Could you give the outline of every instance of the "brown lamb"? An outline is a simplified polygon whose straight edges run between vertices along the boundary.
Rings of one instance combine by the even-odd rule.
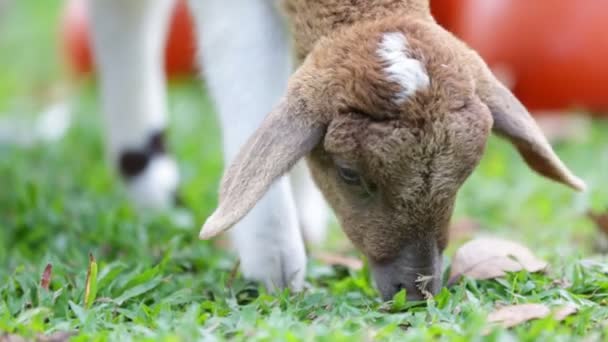
[[[570,172],[555,154],[526,109],[493,75],[477,54],[437,24],[430,13],[428,0],[285,0],[284,4],[293,32],[296,57],[302,63],[291,78],[284,98],[268,116],[227,170],[221,183],[218,209],[206,222],[201,233],[201,238],[209,238],[231,227],[247,213],[275,180],[286,172],[302,157],[306,157],[312,175],[351,240],[368,257],[375,281],[383,299],[390,299],[399,289],[406,288],[409,299],[419,299],[440,289],[441,254],[447,243],[447,229],[458,190],[479,162],[491,130],[509,140],[518,150],[530,167],[545,176],[579,190],[584,190],[585,184]]]

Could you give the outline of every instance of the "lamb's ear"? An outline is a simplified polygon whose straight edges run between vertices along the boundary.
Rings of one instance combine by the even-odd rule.
[[[308,112],[305,103],[296,99],[284,99],[264,120],[262,124],[247,141],[224,174],[220,187],[218,208],[207,220],[203,226],[200,235],[201,240],[213,237],[230,228],[248,213],[265,193],[274,181],[283,175],[301,158],[313,149],[321,140],[324,130],[324,125],[320,124],[314,120],[313,113]]]
[[[582,192],[586,187],[585,183],[568,169],[555,153],[533,118],[522,104],[508,89],[492,76],[478,88],[478,94],[490,109],[494,120],[493,132],[509,140],[517,149],[529,166],[540,174],[569,186]]]

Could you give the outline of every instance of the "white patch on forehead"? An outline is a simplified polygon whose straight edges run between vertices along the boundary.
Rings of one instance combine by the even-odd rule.
[[[377,50],[378,55],[385,63],[385,70],[388,80],[399,84],[403,89],[396,94],[395,103],[401,104],[418,91],[429,86],[430,80],[423,64],[419,61],[409,55],[409,44],[404,34],[400,32],[390,32],[384,34]]]

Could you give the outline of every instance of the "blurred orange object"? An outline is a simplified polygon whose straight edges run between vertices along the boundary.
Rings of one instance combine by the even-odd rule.
[[[88,25],[85,4],[83,0],[67,0],[61,23],[61,40],[63,52],[66,59],[71,68],[78,74],[85,74],[91,72],[93,64],[90,49],[90,43],[88,33]]]
[[[608,1],[586,0],[431,0],[434,13],[439,22],[479,52],[488,63],[502,73],[506,72],[516,94],[531,110],[558,110],[578,107],[608,113]]]
[[[84,0],[67,0],[61,24],[61,38],[62,48],[68,63],[78,76],[90,73],[94,70],[94,65],[91,50],[89,31],[89,25],[86,4]],[[166,51],[165,67],[168,75],[192,73],[195,69],[195,55],[196,47],[193,23],[185,0],[178,0],[173,13],[167,42]]]

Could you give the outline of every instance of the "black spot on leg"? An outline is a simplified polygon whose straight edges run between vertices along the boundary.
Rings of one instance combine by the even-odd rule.
[[[119,165],[120,171],[123,177],[129,179],[136,176],[141,173],[145,169],[148,164],[150,160],[150,156],[145,152],[129,151],[124,151],[120,157]]]
[[[142,173],[146,168],[152,159],[166,153],[166,148],[165,144],[164,131],[160,131],[152,134],[143,148],[139,149],[131,149],[123,151],[120,155],[119,160],[119,167],[121,175],[128,180]]]

